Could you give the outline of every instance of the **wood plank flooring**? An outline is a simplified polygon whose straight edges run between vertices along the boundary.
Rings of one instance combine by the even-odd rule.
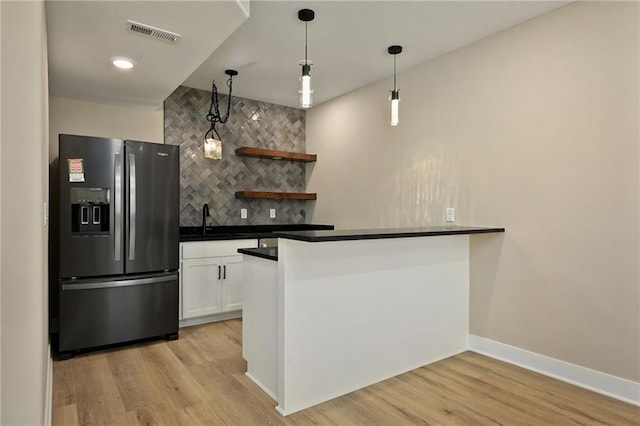
[[[161,341],[81,355],[67,361],[53,361],[53,425],[288,425],[406,425],[411,424],[462,425],[640,425],[640,408],[471,352],[467,352],[410,372],[283,418],[275,410],[275,403],[244,375],[246,364],[241,355],[241,319],[180,329],[180,340],[167,342]]]

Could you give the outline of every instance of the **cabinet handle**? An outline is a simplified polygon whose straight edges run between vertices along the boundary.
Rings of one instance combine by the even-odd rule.
[[[218,280],[222,279],[221,278],[221,267],[222,266],[218,265]]]
[[[223,279],[226,279],[226,265],[224,265],[223,268]]]

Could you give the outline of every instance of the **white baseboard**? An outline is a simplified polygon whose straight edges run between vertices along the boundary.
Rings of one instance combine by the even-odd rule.
[[[193,318],[183,319],[179,320],[179,328],[189,327],[191,326],[214,322],[216,322],[239,318],[242,318],[242,310],[237,310],[239,311],[234,311],[211,315]]]
[[[47,426],[51,426],[52,422],[52,412],[53,380],[53,356],[50,343],[47,348],[48,359],[47,366],[47,373],[45,393],[45,403],[44,420],[43,425]]]
[[[635,405],[640,407],[640,383],[635,382],[556,359],[478,336],[470,335],[468,345],[471,351],[537,372],[554,378]]]
[[[271,392],[271,391],[252,375],[248,372],[245,372],[245,375],[253,382],[259,387],[270,397],[275,401],[277,401],[277,396]]]

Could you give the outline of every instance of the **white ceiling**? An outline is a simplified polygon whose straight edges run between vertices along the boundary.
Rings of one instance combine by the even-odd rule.
[[[312,70],[315,105],[392,75],[393,61],[387,50],[388,45],[401,44],[405,50],[397,58],[399,71],[466,45],[564,5],[570,1],[328,1],[285,1],[251,0],[249,19],[242,23],[248,0],[152,1],[125,2],[119,1],[47,1],[47,12],[51,95],[98,102],[153,107],[158,105],[180,84],[209,91],[214,78],[221,92],[226,92],[224,70],[231,68],[240,72],[234,79],[233,93],[237,96],[295,107],[298,103],[299,62],[304,56],[304,24],[297,19],[298,9],[310,8],[316,11],[316,19],[308,24],[309,57],[314,63]],[[175,46],[124,31],[127,18],[178,33],[183,36]],[[139,65],[130,72],[118,72],[110,65],[109,58],[114,55],[131,56]]]
[[[203,1],[71,1],[47,0],[46,8],[50,95],[109,104],[117,104],[147,108],[156,108],[247,18],[248,0]],[[180,34],[180,39],[174,44],[151,38],[126,30],[127,19]],[[113,56],[125,56],[137,62],[137,66],[131,70],[123,71],[116,69],[109,60]]]

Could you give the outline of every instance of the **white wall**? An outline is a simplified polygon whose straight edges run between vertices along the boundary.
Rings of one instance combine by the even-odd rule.
[[[37,425],[44,422],[46,379],[49,356],[48,347],[47,294],[47,233],[43,221],[44,204],[47,199],[47,178],[48,100],[45,15],[43,1],[17,2],[1,1],[1,90],[0,189],[2,196],[0,219],[0,286],[1,318],[0,331],[2,339],[0,345],[1,423]]]
[[[163,105],[158,106],[155,110],[139,109],[113,105],[108,105],[56,97],[49,97],[50,108],[50,128],[49,132],[50,144],[50,161],[58,157],[58,137],[59,133],[127,139],[160,143],[164,143],[164,114]]]
[[[577,2],[399,74],[398,82],[402,97],[399,127],[388,126],[388,91],[392,86],[391,78],[311,109],[307,114],[307,152],[318,154],[318,162],[308,168],[308,191],[319,194],[310,222],[335,224],[339,228],[356,228],[444,224],[445,207],[456,207],[456,223],[472,225],[501,225],[507,228],[504,236],[473,236],[471,248],[471,333],[631,380],[640,382],[640,274],[639,77],[639,4],[635,2]],[[411,40],[390,40],[389,44],[400,43],[409,51]]]
[[[2,69],[1,65],[2,53],[2,48],[1,37],[0,39],[0,422],[2,418],[2,383],[1,379],[2,367],[2,329],[1,325],[2,311],[2,257],[1,253],[2,231],[2,154],[1,144],[2,140],[2,119],[3,113],[1,108],[2,90]],[[0,2],[0,38],[2,35],[2,2]]]

